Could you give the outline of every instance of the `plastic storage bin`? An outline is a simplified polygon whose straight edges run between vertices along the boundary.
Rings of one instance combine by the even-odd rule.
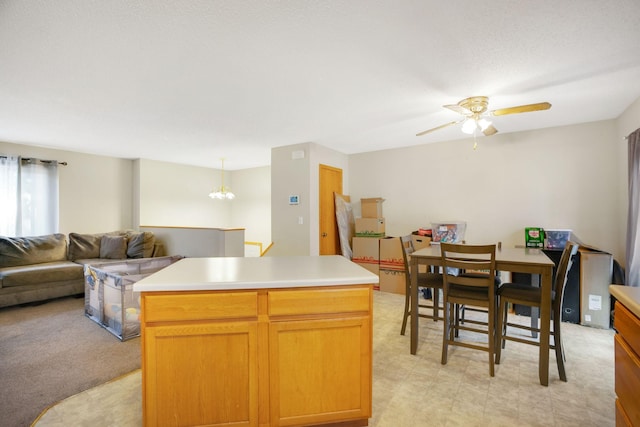
[[[439,244],[440,242],[449,243],[460,243],[464,241],[464,236],[466,229],[466,222],[452,221],[448,222],[436,222],[432,223],[432,243]]]
[[[566,244],[571,238],[572,230],[568,229],[545,229],[545,249],[564,249]]]
[[[180,255],[163,257],[127,260],[125,261],[85,265],[84,269],[85,283],[85,315],[106,329],[122,341],[139,336],[140,332],[139,316],[140,312],[139,293],[133,291],[133,284],[145,277],[162,269],[181,259]]]

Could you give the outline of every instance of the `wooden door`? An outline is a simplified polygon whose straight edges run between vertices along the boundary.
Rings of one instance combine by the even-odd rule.
[[[332,255],[341,253],[335,210],[335,202],[334,193],[342,194],[342,169],[320,164],[319,169],[319,230],[320,234],[319,239],[319,255]]]

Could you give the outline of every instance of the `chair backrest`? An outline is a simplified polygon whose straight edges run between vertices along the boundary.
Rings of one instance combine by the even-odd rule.
[[[411,235],[400,236],[400,242],[402,246],[404,263],[407,276],[409,275],[409,260],[411,255],[414,251]]]
[[[450,284],[478,287],[486,287],[490,289],[490,295],[493,297],[496,271],[495,255],[496,251],[496,245],[473,245],[441,243],[441,257],[444,275],[443,273],[445,285],[452,285]],[[463,271],[479,271],[483,272],[482,274],[464,275],[465,274],[455,275],[451,273],[457,269]]]
[[[405,292],[409,293],[411,286],[410,268],[409,263],[410,256],[414,251],[412,240],[410,234],[405,236],[401,236],[399,240],[403,250],[402,250],[404,265],[406,286],[406,290]]]
[[[579,246],[577,243],[571,241],[567,241],[559,262],[554,279],[553,289],[555,293],[555,297],[553,301],[553,310],[554,316],[560,316],[562,307],[565,287],[567,280],[568,274],[572,265],[574,257],[577,253]]]

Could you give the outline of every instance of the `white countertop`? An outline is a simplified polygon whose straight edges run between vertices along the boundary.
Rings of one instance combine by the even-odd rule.
[[[202,258],[185,258],[135,283],[133,289],[137,292],[162,291],[188,291],[279,288],[364,284],[379,284],[379,277],[375,274],[341,256],[294,256],[272,257],[224,257]]]
[[[638,317],[640,318],[640,287],[635,287],[620,285],[610,285],[609,288],[610,294],[612,295],[626,307]]]

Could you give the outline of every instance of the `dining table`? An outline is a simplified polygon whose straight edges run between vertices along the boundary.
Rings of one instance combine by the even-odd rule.
[[[555,264],[541,249],[521,247],[510,247],[499,245],[496,249],[496,270],[529,274],[538,276],[542,294],[540,313],[539,379],[542,385],[547,386],[549,379],[549,365],[550,331],[553,271]],[[434,244],[417,250],[412,253],[410,262],[411,294],[410,298],[411,304],[411,313],[418,313],[418,308],[419,291],[417,281],[419,266],[422,265],[438,267],[442,266],[440,244]],[[410,348],[411,354],[416,354],[418,346],[419,331],[418,326],[419,315],[412,315],[410,321],[411,329],[410,340],[411,338]]]

